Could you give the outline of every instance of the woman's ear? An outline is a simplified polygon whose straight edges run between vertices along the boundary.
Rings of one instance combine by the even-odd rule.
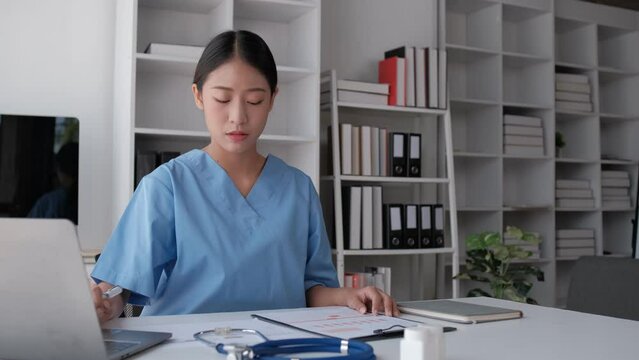
[[[275,98],[279,91],[279,87],[276,87],[271,96],[270,102],[269,113],[272,109],[274,104]]]
[[[194,98],[195,105],[201,110],[204,110],[204,107],[201,93],[198,89],[196,84],[192,84],[192,90]]]

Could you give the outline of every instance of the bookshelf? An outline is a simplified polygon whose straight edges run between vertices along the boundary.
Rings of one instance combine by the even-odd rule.
[[[639,147],[631,138],[639,134],[639,103],[627,95],[638,92],[639,80],[639,25],[636,12],[570,0],[445,0],[446,42],[450,55],[451,107],[459,221],[460,253],[464,253],[464,238],[469,234],[487,230],[504,229],[506,225],[514,225],[542,234],[541,259],[535,262],[546,274],[546,282],[534,284],[533,297],[545,305],[563,306],[566,297],[570,270],[577,256],[561,257],[556,255],[556,229],[593,228],[596,254],[629,254],[632,229],[630,222],[635,204]],[[515,156],[502,153],[503,114],[528,115],[543,119],[544,156]],[[565,110],[555,108],[555,73],[586,75],[591,88],[590,96],[594,111]],[[555,200],[555,179],[584,179],[590,181],[595,206],[583,208],[557,206]],[[631,207],[603,206],[602,172],[623,170],[629,174]],[[562,134],[566,145],[557,153],[555,147],[555,130]],[[461,294],[466,293],[462,282]]]
[[[318,96],[320,45],[320,2],[315,0],[144,0],[132,1],[122,0],[117,2],[116,10],[118,31],[116,35],[114,136],[118,149],[114,150],[114,163],[121,164],[115,170],[114,194],[118,216],[127,204],[133,190],[135,154],[144,150],[185,152],[194,148],[202,148],[210,142],[202,112],[195,107],[191,91],[192,78],[198,58],[148,54],[144,51],[150,42],[204,46],[218,33],[231,29],[243,29],[255,32],[265,39],[273,53],[277,64],[279,93],[263,134],[258,141],[258,149],[262,154],[272,153],[309,175],[319,189],[319,114]]]

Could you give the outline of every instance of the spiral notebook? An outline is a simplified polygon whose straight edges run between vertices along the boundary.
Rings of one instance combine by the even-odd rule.
[[[502,320],[514,319],[523,317],[523,312],[517,310],[462,302],[450,300],[426,300],[424,301],[411,301],[398,303],[399,310],[403,313],[427,317],[435,319],[468,324]]]

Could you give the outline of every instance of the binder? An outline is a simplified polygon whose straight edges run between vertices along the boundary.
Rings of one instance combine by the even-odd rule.
[[[349,249],[361,249],[361,212],[362,188],[357,186],[348,186],[342,188],[343,212],[343,223],[344,245],[348,244]]]
[[[407,144],[407,134],[403,133],[391,133],[390,140],[390,145],[389,147],[391,151],[390,161],[391,169],[391,176],[396,177],[403,177],[407,176],[407,150],[406,152]]]
[[[444,247],[444,210],[443,205],[439,204],[433,206],[432,217],[433,232],[432,237],[433,243],[432,247],[437,248]]]
[[[408,176],[411,177],[421,177],[421,134],[410,134],[409,137]]]
[[[418,216],[418,205],[410,204],[405,205],[404,228],[404,242],[405,248],[418,248],[419,243]]]
[[[403,238],[402,223],[403,213],[401,204],[384,204],[384,248],[389,249],[398,249],[403,248]]]
[[[361,237],[362,235],[361,248],[364,249],[373,249],[373,220],[374,222],[373,213],[373,187],[369,186],[363,186],[362,189],[361,218],[362,224]]]
[[[431,224],[432,224],[431,205],[420,205],[420,210],[419,247],[422,248],[432,248],[434,244],[432,240],[432,232],[433,232]]]

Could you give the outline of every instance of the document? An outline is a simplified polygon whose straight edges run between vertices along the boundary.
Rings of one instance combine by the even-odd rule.
[[[382,315],[362,314],[355,310],[345,307],[333,306],[329,307],[306,308],[283,311],[261,312],[252,315],[258,318],[320,335],[345,339],[354,339],[367,338],[373,336],[380,336],[391,333],[401,332],[405,328],[418,326],[420,322]]]

